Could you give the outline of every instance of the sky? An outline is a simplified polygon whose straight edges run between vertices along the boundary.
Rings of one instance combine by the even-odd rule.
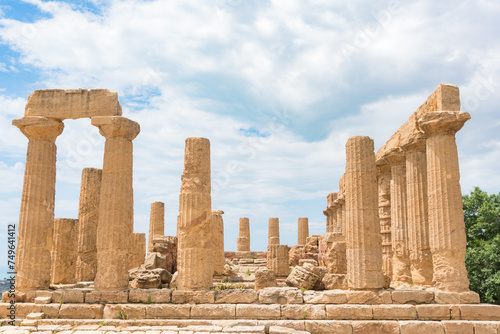
[[[104,88],[118,93],[124,116],[140,123],[141,132],[134,141],[134,233],[148,233],[150,202],[165,201],[165,235],[175,235],[185,138],[204,137],[211,141],[212,185],[212,209],[224,210],[225,250],[236,250],[239,217],[250,217],[251,251],[266,250],[268,217],[279,217],[281,244],[297,244],[297,219],[308,216],[310,234],[325,234],[326,220],[323,211],[328,193],[336,191],[345,165],[345,143],[350,136],[365,135],[373,138],[376,152],[442,82],[459,85],[463,110],[473,117],[457,135],[460,164],[462,193],[469,193],[475,185],[490,193],[500,193],[500,121],[498,108],[500,104],[500,2],[493,0],[460,1],[296,0],[255,1],[251,0],[94,0],[88,1],[0,0],[0,270],[7,261],[7,224],[18,224],[27,143],[27,139],[11,122],[23,116],[27,97],[36,89]],[[86,167],[102,167],[104,139],[87,119],[65,120],[65,130],[57,139],[57,172],[55,218],[77,218],[81,170]]]

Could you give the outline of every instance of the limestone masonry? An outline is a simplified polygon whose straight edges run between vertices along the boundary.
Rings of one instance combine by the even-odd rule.
[[[165,236],[165,203],[158,201],[151,203],[149,234],[134,232],[133,159],[133,141],[140,132],[140,124],[123,116],[117,93],[102,89],[38,90],[29,96],[24,117],[11,122],[29,139],[19,221],[15,294],[3,293],[0,309],[0,332],[21,334],[39,331],[57,333],[107,332],[200,333],[500,333],[500,305],[480,304],[478,295],[470,290],[465,265],[466,238],[460,184],[459,164],[455,135],[472,116],[460,110],[459,88],[450,84],[441,84],[376,153],[372,139],[366,136],[353,136],[346,141],[346,169],[326,197],[324,235],[310,235],[308,217],[297,217],[297,245],[280,244],[279,217],[268,218],[268,249],[263,252],[250,251],[251,227],[249,217],[241,217],[238,222],[223,222],[223,210],[212,210],[210,141],[205,138],[187,138],[185,142],[184,168],[182,173],[176,236]],[[78,218],[54,218],[57,138],[63,131],[65,119],[88,118],[105,139],[103,169],[87,168],[82,170]],[[224,223],[239,226],[236,252],[224,251]]]

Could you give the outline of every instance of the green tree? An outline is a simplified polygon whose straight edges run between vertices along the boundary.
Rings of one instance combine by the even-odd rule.
[[[473,191],[468,195],[463,196],[463,202],[467,239],[466,265],[470,282],[470,288],[479,294],[482,302],[500,304],[500,194],[496,195],[495,194],[489,195],[476,186]]]

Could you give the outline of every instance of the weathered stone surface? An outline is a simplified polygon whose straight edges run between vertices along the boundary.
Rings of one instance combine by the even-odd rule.
[[[336,241],[328,244],[326,252],[326,264],[329,274],[343,274],[343,275],[347,274],[347,269],[346,246],[346,241]]]
[[[208,139],[202,138],[186,138],[184,168],[179,204],[179,214],[177,230],[178,244],[178,268],[177,289],[191,291],[200,290],[208,290],[212,285],[213,270],[211,237],[212,233],[211,225],[212,219],[211,201],[210,156],[210,143]]]
[[[76,272],[77,250],[75,247],[78,239],[77,235],[78,231],[78,219],[57,218],[54,220],[53,237],[53,241],[51,255],[51,284],[67,284],[76,283]]]
[[[186,291],[174,290],[172,294],[172,303],[181,304],[189,303],[196,304],[211,304],[215,303],[215,297],[216,291]]]
[[[249,218],[245,217],[241,217],[239,220],[239,236],[237,240],[237,251],[240,252],[250,252],[250,235]]]
[[[344,289],[348,288],[347,284],[346,275],[334,274],[325,274],[322,280],[323,285],[326,290]]]
[[[146,313],[146,317],[149,319],[189,319],[190,315],[191,305],[181,305],[175,304],[177,305],[167,304],[152,304],[147,306]]]
[[[371,291],[346,291],[347,301],[350,304],[392,304],[391,293],[387,291],[381,291],[377,292]]]
[[[300,260],[313,260],[318,262],[318,255],[320,254],[312,253],[306,253],[305,250],[305,246],[291,246],[289,250],[289,266],[291,267],[295,266],[300,265]]]
[[[59,314],[59,318],[64,319],[103,319],[103,313],[104,305],[74,304],[64,304],[60,306]]]
[[[382,240],[382,260],[383,262],[382,267],[384,275],[390,280],[392,276],[392,248],[391,225],[391,203],[390,199],[391,197],[390,186],[392,177],[390,165],[384,160],[381,159],[376,161],[378,189],[378,198],[380,227]],[[389,286],[391,282],[387,282],[387,286]]]
[[[305,291],[303,294],[304,303],[317,304],[342,304],[347,303],[347,297],[344,291],[338,290],[330,290],[328,291],[323,291],[319,292],[311,291]]]
[[[293,319],[300,320],[298,319],[318,320],[322,320],[326,319],[325,305],[298,305],[284,305],[281,310],[282,318],[287,319]]]
[[[145,304],[156,303],[170,303],[173,289],[135,289],[129,291],[129,303],[141,303]]]
[[[290,274],[289,261],[289,256],[288,245],[270,244],[269,243],[267,253],[267,269],[273,270],[276,276],[279,277],[287,276]]]
[[[401,334],[419,334],[423,333],[430,334],[444,334],[444,328],[440,322],[420,321],[400,321],[400,328]]]
[[[118,100],[118,94],[105,89],[72,89],[68,90],[58,89],[45,89],[41,90],[37,90],[29,96],[25,109],[25,116],[43,116],[62,120],[67,119],[88,118],[96,116],[121,116],[122,110]]]
[[[214,275],[223,275],[224,273],[225,258],[224,255],[224,227],[222,214],[225,213],[221,210],[212,210],[212,230],[213,234],[212,236],[213,250],[212,248]]]
[[[373,319],[373,313],[371,305],[326,305],[326,309],[327,319],[332,320],[361,320],[365,319],[369,320]]]
[[[421,320],[450,320],[450,305],[417,305],[416,307],[418,319]]]
[[[377,183],[374,147],[373,140],[365,136],[349,137],[346,146],[345,202],[346,208],[346,226],[344,231],[346,236],[347,278],[349,287],[355,289],[373,289],[382,288],[384,284],[384,277],[382,271],[382,256],[380,226],[378,215]]]
[[[373,308],[373,319],[400,320],[408,320],[417,319],[416,307],[413,305],[397,305],[373,305],[372,310]]]
[[[96,246],[97,234],[97,228],[99,217],[99,210],[102,175],[102,170],[95,168],[84,168],[82,172],[79,204],[78,219],[79,223],[77,236],[78,240],[78,251],[76,267],[76,282],[89,281],[94,281],[97,268],[97,250]]]
[[[239,319],[280,319],[281,315],[281,310],[279,305],[258,305],[236,304],[236,318]]]
[[[269,269],[260,269],[255,272],[255,285],[254,287],[256,291],[269,287],[276,287],[277,285],[276,280],[276,276],[274,271]]]
[[[142,305],[118,304],[113,305],[107,304],[109,305],[105,305],[103,312],[103,319],[119,319],[123,320],[142,319],[146,319],[146,308]]]
[[[279,233],[279,218],[273,217],[269,218],[268,241],[268,245],[278,245],[280,244]]]
[[[308,218],[306,217],[302,217],[298,219],[298,241],[297,245],[305,245],[306,241],[306,240],[309,235]]]
[[[442,324],[445,330],[445,334],[473,334],[474,332],[474,324],[473,322],[465,321],[442,321]]]
[[[293,287],[302,288],[307,290],[312,289],[315,285],[319,278],[319,277],[310,270],[299,266],[295,266],[285,282],[288,286]]]
[[[480,305],[460,305],[460,312],[462,320],[489,320],[500,321],[500,305],[495,305],[484,304]]]
[[[218,291],[215,297],[215,304],[221,304],[225,303],[228,304],[250,304],[258,302],[259,296],[257,292],[252,290],[242,289],[230,289],[226,290]]]
[[[150,269],[159,268],[167,269],[166,270],[171,273],[175,273],[177,270],[177,255],[178,241],[177,237],[173,236],[167,236],[155,235],[153,238],[153,252],[159,253],[156,266]]]
[[[306,238],[305,251],[307,253],[318,253],[319,249],[319,236],[317,235],[311,235]]]
[[[150,289],[159,288],[162,284],[161,278],[158,274],[151,272],[140,272],[142,273],[138,273],[134,279],[130,284],[130,286],[134,289]]]
[[[85,303],[92,304],[98,303],[103,304],[120,304],[128,302],[128,291],[98,291],[94,290],[85,294]]]
[[[26,159],[24,180],[19,220],[16,257],[16,290],[25,291],[40,289],[48,289],[50,284],[51,265],[52,229],[54,221],[54,213],[56,170],[56,149],[55,140],[62,133],[64,126],[60,120],[38,116],[33,116],[13,120],[12,124],[17,127],[29,139]]]
[[[329,334],[333,333],[338,334],[352,334],[352,327],[350,322],[346,321],[334,321],[336,322],[328,321],[324,321],[319,320],[315,321],[306,321],[306,331],[316,334]]]
[[[352,321],[353,334],[400,334],[399,325],[397,321]]]
[[[459,293],[458,292],[454,292],[434,291],[434,299],[435,303],[442,304],[476,304],[480,303],[480,299],[479,295],[475,292],[471,291]]]
[[[430,291],[420,290],[396,290],[392,292],[392,299],[394,303],[401,304],[426,304],[431,303],[434,297],[434,293]]]
[[[474,322],[474,334],[496,334],[498,333],[497,329],[497,325],[496,323],[488,322]]]
[[[303,304],[303,298],[301,290],[297,288],[287,288],[277,287],[275,288],[266,288],[259,291],[259,302],[262,304]]]
[[[95,281],[95,289],[103,291],[116,291],[128,289],[128,253],[133,231],[133,158],[132,154],[133,148],[132,140],[137,136],[140,131],[139,124],[129,119],[119,116],[98,116],[91,119],[92,125],[98,127],[100,134],[106,137],[102,176],[101,197],[99,209],[99,221],[97,229],[97,269]]]
[[[438,290],[463,292],[469,290],[469,283],[465,266],[465,256],[466,238],[461,195],[458,155],[455,139],[455,133],[462,128],[465,122],[471,118],[467,112],[444,112],[431,112],[426,114],[418,121],[418,125],[422,128],[429,137],[426,141],[429,227],[430,243],[434,268],[433,281]]]
[[[236,305],[228,304],[221,305],[207,304],[201,305],[193,305],[191,308],[190,318],[195,319],[234,319],[236,312]]]
[[[140,266],[145,263],[146,247],[146,235],[143,233],[133,233],[132,236],[128,258],[129,263],[128,268],[129,270],[136,267]]]
[[[308,334],[309,332],[297,330],[292,328],[287,327],[275,326],[270,326],[269,329],[269,334]]]
[[[36,297],[34,301],[36,305],[37,304],[50,304],[52,301],[52,297]]]
[[[154,252],[153,244],[153,240],[155,235],[164,236],[164,224],[165,206],[163,202],[151,202],[150,217],[149,234],[148,238],[148,242],[147,253]]]
[[[84,297],[85,295],[84,290],[74,289],[64,289],[60,290],[55,290],[52,295],[52,298],[53,302],[58,303],[83,303],[84,301]]]

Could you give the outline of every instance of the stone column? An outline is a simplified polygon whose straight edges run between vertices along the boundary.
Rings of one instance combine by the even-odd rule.
[[[340,213],[337,217],[337,225],[340,230],[339,230],[345,237],[346,221],[346,214],[345,195],[346,191],[345,180],[346,174],[344,173],[339,180],[339,190],[338,194],[337,199],[338,200],[337,205],[341,205],[339,209]]]
[[[207,290],[211,288],[213,279],[212,234],[211,185],[210,170],[210,143],[208,139],[202,138],[187,138],[185,151],[184,170],[182,177],[182,183],[179,202],[179,220],[177,229],[178,243],[178,271],[177,290]]]
[[[98,127],[100,134],[106,138],[103,163],[101,194],[99,210],[99,221],[97,229],[97,271],[95,281],[95,291],[118,291],[128,289],[128,254],[133,232],[133,146],[132,141],[140,131],[139,124],[129,119],[119,116],[98,116],[91,119],[92,125]]]
[[[337,200],[337,193],[330,193],[327,197],[327,207],[323,212],[323,214],[327,217],[326,226],[326,231],[327,233],[340,231],[339,230],[337,226],[337,211],[338,207],[335,203],[336,198]]]
[[[279,233],[279,218],[278,218],[272,217],[274,218],[269,218],[268,240],[268,245],[280,244]]]
[[[224,232],[223,219],[222,215],[225,213],[221,210],[212,210],[212,228],[213,234],[212,238],[213,244],[213,255],[214,275],[223,275],[224,271],[225,260],[224,251]]]
[[[289,250],[287,245],[272,244],[268,245],[267,256],[267,269],[273,270],[277,277],[285,277],[290,274],[289,263]]]
[[[153,252],[153,241],[154,235],[164,235],[164,215],[165,211],[163,202],[151,202],[150,221],[149,229],[148,244],[148,253]]]
[[[298,219],[298,242],[297,244],[301,246],[305,246],[307,237],[309,236],[308,219],[307,217],[302,217]]]
[[[345,212],[345,201],[342,196],[342,198],[338,198],[334,201],[334,205],[335,205],[337,209],[336,212],[336,221],[337,233],[342,233],[340,234],[344,235],[343,231],[342,226],[345,226],[344,220]]]
[[[28,145],[20,212],[18,236],[18,243],[16,255],[16,290],[21,291],[48,289],[50,285],[52,234],[54,219],[55,185],[56,179],[56,150],[55,139],[62,133],[64,126],[60,120],[32,116],[13,120],[12,124],[20,129],[23,134],[29,139]]]
[[[387,153],[383,159],[390,163],[392,176],[391,183],[391,221],[392,227],[391,231],[393,256],[392,263],[393,277],[392,275],[391,285],[395,286],[399,284],[409,284],[412,282],[410,265],[408,237],[407,206],[406,183],[406,160],[403,151],[399,148],[395,148]]]
[[[433,281],[438,289],[448,291],[466,291],[470,288],[465,265],[466,238],[460,181],[458,154],[455,139],[455,133],[461,129],[466,121],[470,119],[470,114],[465,112],[444,112],[430,112],[424,115],[417,123],[429,136],[426,142],[429,228],[430,244],[433,262]]]
[[[77,249],[75,245],[78,239],[78,219],[55,218],[54,222],[53,233],[53,242],[51,254],[51,284],[72,284],[76,283],[76,271]]]
[[[391,224],[391,209],[390,194],[391,172],[390,165],[382,159],[377,162],[378,193],[379,195],[378,199],[380,227],[382,240],[383,271],[386,276],[390,278],[392,277],[392,257]]]
[[[237,239],[237,251],[240,252],[249,252],[250,250],[250,235],[249,218],[245,217],[241,217],[239,220],[239,236]]]
[[[96,245],[100,198],[102,175],[102,170],[95,168],[84,168],[82,174],[78,218],[79,222],[78,230],[78,256],[76,266],[76,278],[77,282],[88,281],[94,281],[97,268],[97,250]]]
[[[132,241],[130,245],[130,249],[128,258],[129,262],[128,267],[129,270],[140,266],[145,263],[146,249],[146,233],[132,233]]]
[[[411,270],[412,280],[414,284],[428,286],[432,285],[433,268],[432,261],[432,255],[430,250],[428,216],[427,175],[425,134],[422,132],[416,132],[403,143],[402,148],[405,152],[406,158],[407,209],[407,213],[409,244],[409,252],[411,264]]]
[[[374,146],[373,140],[365,136],[356,136],[348,139],[346,146],[345,202],[346,208],[346,222],[344,231],[346,238],[347,275],[349,287],[353,289],[377,289],[384,287],[384,278],[382,270],[382,256],[380,226],[378,214],[377,185]]]

